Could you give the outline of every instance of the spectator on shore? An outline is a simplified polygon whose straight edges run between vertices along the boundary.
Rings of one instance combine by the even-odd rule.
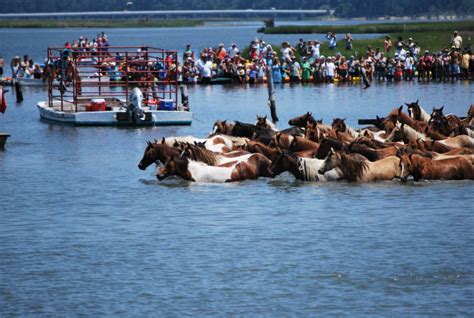
[[[329,41],[329,49],[333,50],[336,49],[337,43],[336,35],[334,33],[330,32],[328,32],[326,36],[326,37]]]
[[[468,49],[465,49],[463,52],[461,59],[461,65],[462,77],[467,80],[468,78],[469,80],[469,66],[471,58],[471,57],[470,53]]]
[[[345,44],[346,51],[347,50],[352,50],[353,46],[352,41],[353,43],[353,39],[351,34],[349,33],[347,33],[345,39],[346,46]]]
[[[288,42],[284,42],[282,43],[281,54],[284,61],[285,62],[290,63],[293,59],[293,57],[295,49],[291,47],[291,46]]]
[[[454,31],[451,43],[456,49],[460,49],[462,46],[462,42],[463,42],[462,38],[458,33],[458,31]]]
[[[311,45],[310,47],[311,55],[311,62],[313,63],[318,59],[320,58],[320,50],[321,42],[314,40]]]
[[[384,50],[386,53],[391,51],[392,47],[392,43],[390,34],[389,36],[388,34],[385,38],[384,43]]]
[[[401,53],[400,52],[405,46],[405,42],[404,44],[403,39],[400,35],[399,37],[398,35],[396,45],[396,49],[397,53]]]
[[[325,64],[326,76],[326,82],[329,83],[333,83],[334,81],[334,77],[336,68],[334,63],[333,61],[333,57],[328,57]]]

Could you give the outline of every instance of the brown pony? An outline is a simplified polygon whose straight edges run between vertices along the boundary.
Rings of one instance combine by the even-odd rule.
[[[216,166],[211,166],[185,158],[174,157],[174,156],[168,158],[163,166],[159,168],[156,176],[160,181],[171,176],[178,176],[188,181],[201,182],[228,182],[241,181],[251,179],[256,179],[259,177],[266,177],[270,176],[269,169],[271,165],[271,160],[260,154],[250,154],[243,160],[238,160],[226,163],[227,164]]]
[[[417,181],[421,179],[434,180],[449,180],[474,179],[474,170],[473,166],[469,160],[462,157],[438,160],[434,160],[415,154],[405,154],[400,157],[400,176],[402,180],[406,180],[410,174]]]
[[[290,142],[288,149],[293,152],[308,151],[308,150],[316,152],[317,151],[319,147],[319,143],[314,142],[303,137],[298,136],[294,136]]]
[[[270,147],[258,141],[254,141],[250,140],[252,141],[248,141],[246,147],[249,152],[254,153],[259,153],[264,155],[272,161],[276,159],[278,155],[278,150],[275,148]]]
[[[239,157],[249,154],[248,152],[244,151],[234,151],[223,154],[217,153],[206,149],[203,143],[194,142],[194,144],[186,143],[182,150],[180,157],[186,157],[192,160],[205,163],[212,166],[215,166],[227,163],[233,161]]]
[[[347,154],[339,152],[330,151],[322,166],[319,170],[319,173],[322,174],[334,168],[339,168],[342,172],[344,178],[352,182],[367,182],[383,180],[391,180],[400,176],[400,169],[399,164],[400,160],[398,157],[392,156],[386,158],[375,162],[371,162],[364,157],[356,154]]]
[[[214,125],[213,128],[213,135],[216,134],[232,135],[232,131],[234,127],[234,124],[228,123],[227,124],[227,120],[221,121],[222,120],[217,120]]]
[[[338,169],[329,171],[323,174],[318,174],[318,169],[322,166],[323,160],[311,158],[302,158],[297,155],[287,151],[280,152],[278,156],[273,162],[269,171],[270,175],[274,177],[286,171],[290,172],[297,180],[306,181],[335,181],[340,179],[341,173]]]
[[[414,120],[423,122],[428,123],[430,116],[419,104],[419,100],[415,101],[417,102],[409,103],[410,104],[406,103],[405,104],[407,107],[409,116]]]
[[[378,149],[373,149],[363,144],[351,143],[343,149],[351,153],[358,153],[366,157],[370,161],[374,162],[391,156],[395,156],[400,147],[394,146]]]
[[[353,129],[346,124],[345,122],[346,118],[343,119],[339,118],[334,118],[331,126],[333,131],[337,133],[338,132],[347,133],[353,139],[358,137],[358,133]]]
[[[295,126],[302,127],[302,128],[306,127],[308,123],[311,124],[316,123],[316,121],[312,115],[312,113],[311,112],[307,112],[306,114],[299,116],[289,120],[288,124],[291,126]]]
[[[257,120],[255,124],[258,127],[274,130],[275,132],[276,128],[275,125],[267,120],[267,116],[261,117],[257,115]]]
[[[152,143],[149,141],[147,141],[147,146],[144,152],[144,154],[138,166],[139,169],[144,170],[150,165],[158,161],[162,163],[166,161],[169,156],[180,156],[180,150],[169,146],[165,142],[164,137],[161,142],[156,142]]]

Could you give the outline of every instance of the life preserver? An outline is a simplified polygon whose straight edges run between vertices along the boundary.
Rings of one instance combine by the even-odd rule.
[[[4,95],[3,88],[0,88],[0,111],[1,113],[5,113],[7,107],[5,93]]]

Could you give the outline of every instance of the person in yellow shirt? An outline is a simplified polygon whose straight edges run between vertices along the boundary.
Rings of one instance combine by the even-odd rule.
[[[461,59],[461,70],[463,78],[467,80],[468,78],[469,80],[469,61],[470,63],[471,56],[470,52],[468,50],[464,50]]]

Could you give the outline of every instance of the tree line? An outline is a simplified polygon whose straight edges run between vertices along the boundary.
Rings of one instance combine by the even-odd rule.
[[[434,16],[443,14],[458,15],[474,15],[474,0],[468,0],[389,0],[294,0],[290,1],[278,0],[188,0],[184,1],[180,0],[77,0],[73,1],[55,0],[0,0],[0,13],[50,12],[83,11],[111,11],[134,10],[197,10],[208,9],[212,10],[227,9],[318,9],[335,10],[334,15],[341,17],[367,17],[371,18],[385,16],[410,16],[425,15]]]

